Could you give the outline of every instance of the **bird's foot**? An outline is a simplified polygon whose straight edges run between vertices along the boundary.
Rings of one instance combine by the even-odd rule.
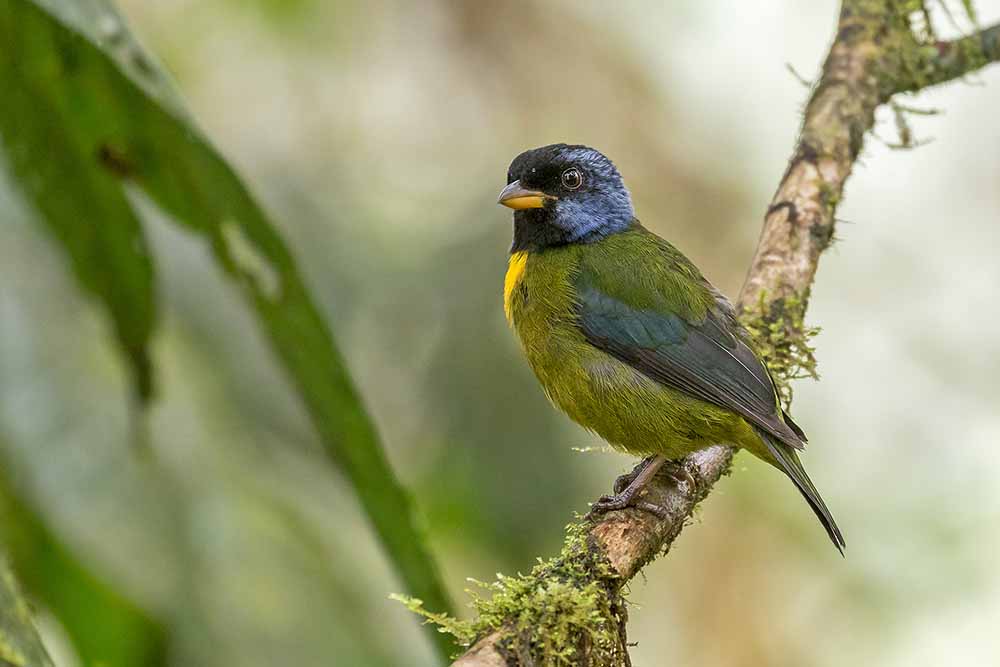
[[[657,456],[649,456],[641,461],[628,473],[623,474],[617,477],[613,485],[613,494],[616,495],[620,494],[628,488],[636,478]]]
[[[601,496],[598,501],[592,504],[590,511],[591,516],[611,511],[632,507],[649,512],[661,518],[665,517],[666,511],[662,506],[641,499],[641,494],[650,480],[659,472],[666,473],[678,486],[684,483],[691,492],[697,488],[697,483],[688,469],[680,462],[667,460],[661,456],[650,456],[642,461],[630,472],[618,477],[613,486],[613,493]]]
[[[682,461],[667,461],[660,471],[670,477],[678,486],[682,484],[687,485],[689,491],[693,491],[697,489],[697,483],[694,477]]]
[[[592,504],[589,515],[593,516],[611,511],[632,507],[652,513],[661,518],[665,517],[666,513],[665,509],[656,504],[640,499],[640,495],[649,481],[667,461],[663,456],[652,456],[645,459],[630,472],[617,478],[613,488],[614,494],[601,496],[598,501]]]
[[[621,494],[603,495],[596,502],[591,504],[589,516],[593,517],[597,515],[612,511],[624,509],[630,507],[649,512],[661,519],[666,517],[666,510],[662,507],[651,502],[637,499],[638,493],[626,494],[628,493],[619,493]]]

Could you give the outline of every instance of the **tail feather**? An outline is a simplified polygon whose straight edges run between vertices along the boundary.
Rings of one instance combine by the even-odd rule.
[[[799,439],[804,443],[808,442],[808,439],[802,429],[793,421],[791,417],[786,411],[782,410],[782,421],[789,426]],[[801,447],[797,447],[797,449],[801,449]]]
[[[775,440],[772,436],[761,433],[762,437],[773,457],[782,471],[791,479],[810,506],[822,524],[836,548],[843,556],[846,542],[830,511],[804,469],[795,450],[781,442]]]

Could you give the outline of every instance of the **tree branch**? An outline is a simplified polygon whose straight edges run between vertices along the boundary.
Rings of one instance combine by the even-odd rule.
[[[821,253],[831,244],[835,226],[835,212],[866,135],[874,126],[876,109],[896,93],[915,91],[960,77],[1000,58],[1000,26],[953,42],[922,43],[913,33],[906,11],[891,0],[843,0],[835,37],[804,113],[803,125],[792,156],[765,216],[759,243],[737,304],[747,321],[785,328],[791,341],[803,335],[802,317]],[[728,471],[734,451],[729,446],[717,445],[688,456],[682,463],[696,481],[694,486],[658,477],[647,488],[648,500],[667,509],[664,518],[633,509],[611,512],[585,524],[587,549],[593,562],[610,568],[610,575],[597,574],[609,596],[620,596],[621,588],[648,562],[671,546],[697,504],[708,494],[713,484]],[[508,622],[481,639],[453,664],[462,667],[511,667],[535,663],[536,646],[527,646],[511,633],[515,620],[508,617]],[[566,664],[594,664],[592,640],[580,637],[574,659]],[[535,573],[539,587],[551,585],[557,567],[543,567]],[[620,664],[628,664],[624,633],[624,611],[618,620]],[[777,349],[773,354],[796,354],[792,349]]]
[[[928,87],[945,83],[961,78],[991,63],[1000,61],[1000,22],[971,35],[952,41],[941,41],[927,47],[928,51],[922,76],[910,78],[900,77],[894,92],[914,92]]]

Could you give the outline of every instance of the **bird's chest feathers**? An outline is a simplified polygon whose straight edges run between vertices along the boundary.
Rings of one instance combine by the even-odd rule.
[[[508,321],[516,332],[532,362],[537,353],[568,335],[575,337],[579,335],[575,325],[575,300],[573,294],[573,279],[577,265],[577,251],[570,245],[566,248],[552,249],[541,252],[517,252],[511,256],[504,284],[504,308]]]

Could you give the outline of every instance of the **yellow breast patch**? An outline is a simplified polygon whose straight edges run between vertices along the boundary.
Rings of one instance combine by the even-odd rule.
[[[504,282],[504,309],[506,317],[509,323],[512,323],[511,300],[514,291],[523,279],[525,273],[528,256],[527,251],[520,251],[510,255],[508,267]]]

